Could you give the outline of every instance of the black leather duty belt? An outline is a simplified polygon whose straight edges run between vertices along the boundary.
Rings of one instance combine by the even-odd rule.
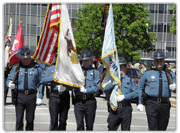
[[[126,106],[131,105],[130,102],[131,101],[127,101],[123,102],[118,102],[118,108],[120,108]]]
[[[81,100],[87,100],[94,99],[94,95],[90,94],[86,95],[76,95],[76,99]]]
[[[163,98],[153,97],[149,97],[148,95],[147,100],[151,100],[155,101],[159,103],[168,103],[169,102],[169,98]]]
[[[29,95],[37,93],[37,91],[33,89],[29,90],[18,90],[18,93],[23,93],[21,94]]]
[[[52,93],[61,95],[64,94],[68,93],[68,91],[66,90],[62,92],[60,92],[57,90],[52,90]]]

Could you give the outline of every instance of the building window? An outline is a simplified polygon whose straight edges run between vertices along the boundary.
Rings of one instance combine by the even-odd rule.
[[[168,4],[168,8],[167,6],[168,10],[168,14],[173,14],[173,4]]]
[[[159,13],[165,13],[165,4],[159,4]]]
[[[149,4],[149,9],[150,13],[154,13],[154,4]]]
[[[159,23],[158,26],[158,32],[163,32],[163,23]]]
[[[164,25],[164,32],[165,34],[167,30],[167,33],[170,33],[170,23],[166,24],[168,25]]]

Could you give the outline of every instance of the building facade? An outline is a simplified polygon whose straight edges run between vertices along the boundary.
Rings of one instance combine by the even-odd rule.
[[[156,49],[161,49],[164,51],[165,55],[168,58],[164,59],[168,62],[172,62],[175,63],[176,61],[176,35],[170,33],[170,24],[172,24],[172,23],[171,19],[175,16],[173,15],[177,13],[173,11],[173,6],[175,6],[175,4],[155,4],[149,3],[148,9],[150,12],[148,19],[151,19],[152,26],[151,29],[148,30],[148,32],[152,32],[156,33],[156,35],[155,37],[159,40],[153,42],[153,45],[155,45],[155,47],[154,51],[158,50]],[[141,60],[151,60],[151,57],[153,57],[153,52],[148,53],[144,51],[139,51],[141,54],[142,55]]]
[[[24,46],[27,46],[34,51],[36,49],[38,42],[43,26],[44,20],[46,13],[48,4],[42,3],[23,3],[6,3],[8,4],[4,4],[4,38],[5,38],[9,23],[11,15],[12,14],[13,21],[12,34],[12,40],[11,44],[12,46],[17,31],[19,26],[20,20],[22,20],[23,32]],[[153,20],[151,21],[153,25],[150,30],[146,31],[149,32],[155,32],[156,34],[155,38],[158,38],[158,41],[154,41],[153,44],[155,47],[154,52],[158,49],[162,49],[167,57],[167,59],[165,60],[172,62],[176,62],[176,35],[170,33],[170,24],[172,24],[171,20],[176,12],[173,12],[173,6],[175,6],[175,4],[166,3],[162,4],[163,3],[157,4],[150,3],[147,9],[151,12],[148,18],[149,19]],[[81,4],[77,4],[73,3],[74,4],[67,4],[68,9],[71,22],[73,29],[75,24],[74,20],[77,19],[76,13],[79,11],[79,7],[83,7],[85,5]],[[153,57],[153,52],[148,53],[144,51],[138,51],[142,54],[141,59],[146,61],[151,60],[152,55]]]
[[[43,26],[48,4],[34,3],[36,4],[30,3],[9,3],[4,5],[4,38],[5,38],[8,28],[10,20],[11,15],[13,19],[12,34],[12,39],[11,45],[12,45],[19,26],[21,19],[22,21],[23,37],[24,45],[35,51],[38,44],[38,41],[40,37]],[[67,4],[69,14],[71,22],[73,29],[75,26],[73,25],[75,25],[74,21],[77,17],[76,18],[76,14],[79,10],[79,7],[83,7],[83,4]]]

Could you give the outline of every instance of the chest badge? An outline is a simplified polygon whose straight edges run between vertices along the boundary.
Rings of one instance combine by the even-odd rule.
[[[93,76],[93,73],[90,73],[91,76]]]
[[[153,75],[152,74],[151,79],[155,79],[155,75]]]

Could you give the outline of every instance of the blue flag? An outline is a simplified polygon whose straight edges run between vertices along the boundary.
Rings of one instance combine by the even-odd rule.
[[[118,54],[115,41],[114,25],[113,14],[112,4],[110,4],[109,10],[108,17],[105,30],[104,43],[103,41],[102,55],[101,59],[104,64],[107,68],[107,70],[105,76],[105,77],[102,83],[102,87],[105,88],[107,84],[111,83],[115,83],[116,84],[111,94],[110,99],[110,105],[113,110],[116,110],[118,106],[117,101],[117,96],[121,94],[120,77],[120,69],[119,65]]]

